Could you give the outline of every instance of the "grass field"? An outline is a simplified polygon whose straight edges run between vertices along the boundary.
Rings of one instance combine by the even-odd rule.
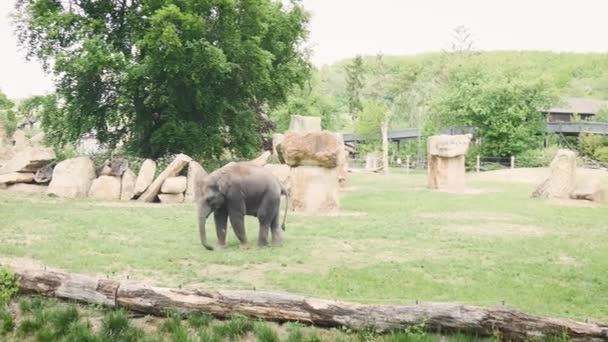
[[[608,320],[608,277],[608,206],[576,206],[531,199],[532,184],[483,181],[472,175],[469,183],[476,193],[456,194],[433,192],[425,189],[425,175],[394,174],[387,177],[352,173],[349,186],[342,194],[341,205],[344,212],[335,216],[289,215],[284,247],[276,248],[241,250],[233,233],[229,233],[229,246],[226,250],[208,252],[199,243],[193,205],[166,205],[64,199],[0,192],[0,262],[35,262],[71,271],[107,275],[116,279],[136,279],[157,285],[222,288],[249,288],[286,291],[367,303],[411,303],[415,301],[443,301],[490,306],[503,304],[534,314],[581,319]],[[257,235],[257,221],[248,217],[248,237],[253,241]],[[207,234],[215,241],[211,218]]]

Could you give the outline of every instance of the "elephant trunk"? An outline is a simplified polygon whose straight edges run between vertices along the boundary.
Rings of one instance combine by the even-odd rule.
[[[200,239],[203,246],[208,250],[212,250],[215,248],[208,243],[206,235],[206,222],[209,215],[211,214],[212,210],[208,205],[204,204],[199,206],[198,218],[199,220],[199,229]]]

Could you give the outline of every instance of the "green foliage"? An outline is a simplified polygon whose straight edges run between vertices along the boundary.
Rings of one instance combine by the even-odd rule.
[[[288,323],[286,324],[288,336],[286,340],[286,342],[303,342],[305,338],[305,334],[303,332],[300,324],[296,323]]]
[[[379,139],[380,135],[380,127],[384,119],[386,111],[388,110],[385,105],[378,101],[372,100],[367,100],[363,102],[363,108],[355,125],[355,133],[364,137],[368,140],[374,140],[373,138]]]
[[[17,31],[20,42],[28,50],[28,57],[40,59],[46,69],[56,75],[58,101],[43,116],[43,125],[51,141],[58,145],[76,142],[83,133],[94,132],[102,144],[108,144],[111,149],[123,140],[136,155],[154,157],[180,152],[207,158],[219,157],[226,148],[241,156],[250,156],[258,149],[262,134],[269,132],[269,124],[262,114],[285,101],[293,85],[302,85],[309,75],[309,65],[300,46],[306,37],[307,13],[297,0],[286,3],[271,0],[249,1],[219,1],[215,0],[187,1],[160,0],[150,1],[132,1],[64,2],[44,0],[18,0],[17,5]]]
[[[0,336],[4,335],[14,330],[15,326],[14,318],[11,314],[4,306],[0,306]]]
[[[215,334],[214,334],[212,330],[208,328],[204,329],[199,331],[199,341],[202,342],[220,342],[222,341],[221,337],[220,337]]]
[[[234,341],[246,334],[254,330],[254,323],[249,318],[242,316],[236,316],[231,317],[232,318],[223,324],[218,326],[214,326],[214,333],[221,337],[228,338]]]
[[[600,111],[594,116],[593,117],[592,121],[599,122],[608,122],[608,107],[603,107],[605,108],[600,109]],[[607,92],[608,94],[608,89]]]
[[[555,155],[557,146],[553,146],[543,149],[533,149],[527,150],[515,157],[515,163],[517,167],[547,167]]]
[[[212,316],[206,313],[196,313],[189,315],[188,320],[188,321],[191,327],[196,328],[200,328],[209,326],[209,325],[212,320]]]
[[[254,332],[255,337],[258,342],[279,342],[280,340],[275,330],[270,326],[267,324],[259,323],[255,325]]]
[[[106,341],[134,342],[143,336],[143,332],[139,329],[132,327],[128,319],[128,313],[120,308],[119,310],[110,311],[103,317],[101,332],[101,337]]]
[[[35,296],[33,297],[29,297],[22,299],[19,303],[19,307],[22,313],[32,313],[37,312],[43,309],[44,309],[46,301],[40,297]]]
[[[363,110],[363,104],[361,99],[363,90],[365,83],[365,68],[362,56],[358,54],[349,65],[348,63],[344,68],[346,75],[346,93],[348,112],[355,116],[359,112]]]
[[[163,323],[161,327],[161,330],[170,334],[172,341],[177,342],[188,342],[189,340],[187,328],[182,324],[182,318],[180,314],[176,312],[171,312],[168,317]]]
[[[595,159],[601,162],[608,162],[608,146],[602,146],[595,150],[594,154],[593,155],[594,159]]]
[[[7,304],[11,299],[18,291],[18,287],[17,280],[15,274],[11,271],[4,267],[0,266],[0,308]]]
[[[608,162],[608,138],[600,135],[588,134],[580,134],[578,141],[578,148],[582,155],[586,156],[593,159],[604,162]]]
[[[482,141],[480,152],[481,156],[504,157],[520,154],[528,149],[540,147],[544,130],[544,123],[542,115],[538,110],[551,104],[554,98],[551,88],[547,82],[542,80],[530,80],[518,77],[514,74],[492,74],[475,67],[455,69],[449,79],[444,92],[435,102],[432,109],[435,118],[441,127],[455,127],[470,126],[477,127],[476,137]]]
[[[54,311],[49,314],[48,319],[49,322],[53,328],[54,334],[57,338],[58,337],[66,335],[69,331],[72,324],[78,322],[80,318],[79,313],[77,309],[73,304],[64,309]]]

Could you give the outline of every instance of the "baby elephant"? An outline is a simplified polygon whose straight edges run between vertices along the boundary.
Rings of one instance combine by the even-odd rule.
[[[205,225],[207,218],[213,211],[219,247],[224,248],[226,243],[227,223],[228,218],[243,248],[248,246],[244,222],[244,216],[249,215],[257,217],[259,221],[259,226],[258,246],[267,246],[269,230],[272,234],[272,243],[274,247],[280,245],[282,240],[279,225],[280,205],[281,195],[287,196],[287,192],[272,173],[262,167],[245,162],[241,162],[228,165],[206,176],[197,186],[197,202],[200,239],[203,246],[210,251],[214,248],[207,242]],[[286,204],[282,227],[285,231],[285,221],[287,213],[287,204]]]

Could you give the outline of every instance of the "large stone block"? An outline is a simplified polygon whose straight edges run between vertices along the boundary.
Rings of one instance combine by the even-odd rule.
[[[159,194],[158,196],[159,200],[161,203],[172,204],[180,203],[184,202],[184,196],[183,192],[178,194]]]
[[[134,192],[134,196],[140,196],[147,189],[154,179],[156,171],[156,162],[150,159],[146,159],[142,164],[136,182]]]
[[[341,144],[337,134],[330,132],[310,132],[306,133],[292,132],[287,132],[283,142],[276,148],[281,162],[293,167],[306,165],[309,166],[321,166],[327,168],[334,168],[339,165],[341,154],[344,148],[343,141]]]
[[[47,190],[47,194],[63,197],[74,198],[83,198],[87,196],[92,183],[96,177],[95,166],[92,160],[87,157],[80,157],[62,161],[55,166],[52,179]]]
[[[113,200],[120,200],[121,192],[121,178],[115,176],[103,175],[93,181],[89,191],[88,197],[96,199]]]
[[[178,176],[176,177],[170,177],[165,180],[161,188],[160,192],[166,194],[174,194],[185,193],[187,186],[187,178],[184,176]]]
[[[12,172],[34,172],[55,160],[56,158],[55,152],[50,148],[26,148],[26,149],[17,154],[10,160],[5,163],[0,170],[0,175]]]
[[[28,172],[12,172],[6,174],[0,175],[0,183],[6,184],[21,183],[32,183],[34,180],[34,173]]]
[[[124,201],[128,201],[134,197],[134,191],[136,180],[136,175],[131,169],[127,168],[127,170],[123,173],[121,181],[121,192],[120,199]]]
[[[471,138],[470,134],[464,135],[441,135],[429,137],[427,142],[428,146],[428,187],[432,189],[459,191],[464,191],[466,187],[465,178],[465,157]]]
[[[568,199],[575,188],[576,182],[576,154],[574,151],[563,149],[557,150],[557,152],[550,165],[550,169],[551,173],[548,179],[539,185],[532,194],[532,197],[551,198],[557,198]]]
[[[305,133],[306,132],[321,132],[321,118],[319,117],[304,116],[296,115],[291,115],[291,119],[288,131]]]
[[[16,184],[9,185],[7,188],[8,191],[19,192],[19,193],[38,194],[44,194],[49,186],[36,184],[22,183],[14,183]]]
[[[199,163],[195,161],[191,161],[188,165],[187,182],[187,187],[184,200],[187,202],[195,202],[197,195],[198,187],[200,187],[202,182],[207,175],[207,173],[203,167]]]
[[[290,169],[289,182],[290,193],[289,200],[291,209],[298,212],[313,213],[325,213],[334,212],[339,209],[339,191],[338,172],[336,168],[331,169],[315,166],[301,166]]]
[[[175,158],[163,172],[157,177],[143,194],[139,197],[138,201],[149,202],[153,202],[156,198],[165,180],[170,177],[174,177],[178,175],[187,164],[192,160],[189,156],[182,154],[178,154]]]
[[[604,202],[606,198],[605,190],[600,179],[598,178],[586,178],[580,180],[576,185],[569,197],[573,199],[586,200],[594,202]]]

